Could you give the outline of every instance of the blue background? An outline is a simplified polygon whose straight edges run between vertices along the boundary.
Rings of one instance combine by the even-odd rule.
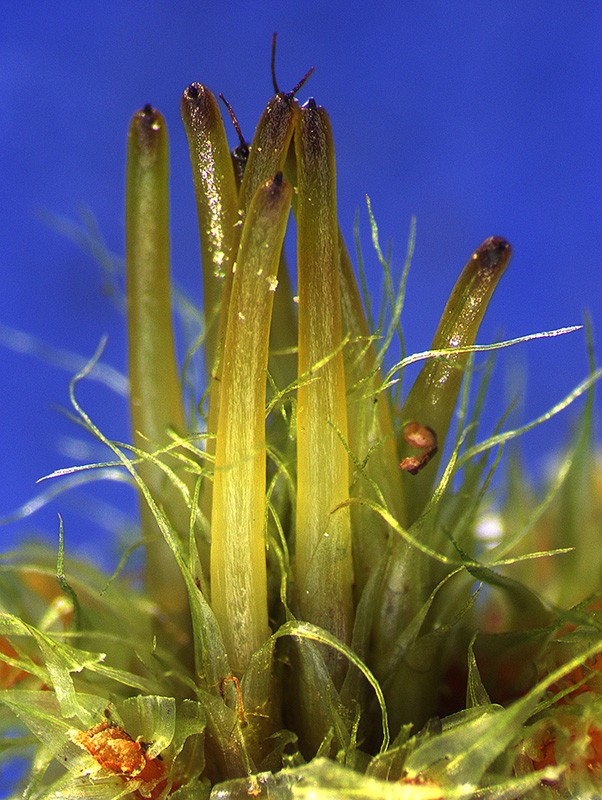
[[[103,294],[101,273],[75,245],[40,221],[39,210],[75,218],[81,202],[92,208],[109,248],[123,252],[123,192],[126,130],[131,113],[149,101],[164,112],[172,135],[173,274],[197,302],[200,298],[197,234],[188,156],[178,108],[180,92],[195,79],[230,99],[248,138],[271,91],[269,64],[271,32],[279,31],[278,74],[281,87],[289,89],[312,64],[317,70],[299,99],[312,95],[330,111],[337,143],[340,222],[351,245],[354,213],[360,207],[364,235],[368,230],[363,195],[370,194],[384,243],[391,239],[395,269],[402,264],[411,215],[418,216],[417,248],[408,287],[405,327],[409,351],[426,349],[457,273],[475,247],[490,234],[504,235],[515,247],[511,265],[494,298],[478,339],[483,342],[581,322],[586,306],[600,329],[601,263],[600,247],[602,3],[598,0],[482,0],[360,3],[332,2],[114,2],[3,2],[0,30],[0,263],[2,267],[0,323],[34,334],[49,345],[90,356],[104,333],[110,334],[105,359],[122,371],[125,364],[124,320]],[[67,404],[67,372],[4,347],[0,351],[1,446],[0,451],[0,517],[8,514],[35,494],[37,477],[79,461],[65,437],[77,436],[77,430],[55,407]],[[509,365],[518,364],[527,374],[521,396],[524,418],[536,416],[568,392],[587,372],[583,335],[532,343],[500,358],[489,415],[492,420],[504,408]],[[56,539],[58,510],[64,515],[67,547],[113,560],[114,530],[136,509],[128,491],[106,485],[94,495],[107,525],[89,521],[82,493],[63,497],[30,520],[1,528],[3,551],[35,528]],[[81,389],[83,403],[108,436],[129,439],[125,401],[96,383]],[[569,430],[570,413],[526,438],[523,446],[534,473],[540,473]],[[367,263],[376,266],[365,235]],[[94,451],[82,451],[81,459],[95,459]]]
[[[2,285],[0,323],[34,334],[49,345],[90,356],[104,333],[110,334],[105,359],[122,371],[125,364],[124,320],[104,294],[100,270],[73,243],[39,220],[40,209],[75,219],[80,202],[92,208],[109,248],[123,253],[123,198],[126,131],[131,113],[149,101],[166,115],[171,134],[172,166],[173,271],[178,281],[200,302],[197,231],[187,148],[179,116],[179,93],[195,79],[230,99],[248,139],[272,90],[269,68],[271,34],[279,31],[277,70],[281,86],[288,89],[314,64],[317,69],[299,99],[312,95],[330,111],[337,144],[340,222],[351,247],[354,213],[360,209],[367,264],[379,275],[369,244],[364,194],[370,194],[384,245],[391,240],[394,269],[403,263],[411,215],[417,215],[417,250],[409,280],[405,324],[409,352],[427,348],[455,277],[475,247],[488,235],[503,235],[513,243],[514,256],[478,336],[481,343],[581,322],[587,306],[600,328],[601,45],[602,3],[598,0],[482,0],[360,3],[298,2],[14,2],[4,0],[0,38],[0,192]],[[33,481],[54,469],[78,462],[65,438],[79,433],[55,408],[67,404],[68,372],[1,347],[0,388],[3,425],[0,458],[0,516],[7,515],[37,492]],[[524,419],[538,415],[569,391],[587,372],[584,338],[580,333],[528,344],[500,358],[490,412],[493,420],[504,408],[509,364],[527,372],[521,395]],[[28,521],[2,528],[4,550],[34,527],[56,538],[58,510],[64,515],[67,547],[84,543],[92,553],[111,552],[121,516],[109,509],[107,530],[89,522],[78,494],[63,497]],[[125,401],[92,382],[81,389],[82,401],[103,430],[114,439],[129,439]],[[539,474],[570,428],[568,414],[525,439],[524,448],[534,472]],[[133,513],[136,505],[127,490],[106,486],[96,497]]]

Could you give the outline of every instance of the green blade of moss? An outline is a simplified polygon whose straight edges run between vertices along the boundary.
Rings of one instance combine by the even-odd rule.
[[[468,357],[467,353],[460,353],[441,359],[430,359],[421,370],[402,408],[401,416],[403,424],[416,423],[434,432],[438,449],[434,455],[417,474],[404,473],[402,477],[410,524],[419,516],[429,499],[449,426],[456,403]],[[500,237],[490,237],[479,246],[464,268],[448,300],[430,349],[459,348],[472,345],[491,297],[508,263],[511,253],[510,244]],[[423,454],[401,436],[399,442],[399,450],[401,458],[419,458]]]
[[[389,727],[385,699],[378,681],[354,650],[341,642],[326,631],[309,623],[289,619],[274,635],[274,639],[290,636],[297,642],[296,665],[301,671],[300,680],[305,683],[305,691],[291,701],[299,706],[296,710],[304,724],[303,735],[312,753],[316,752],[321,742],[327,738],[330,727],[333,734],[340,736],[340,745],[349,737],[350,719],[356,711],[351,702],[351,711],[342,700],[326,672],[323,656],[327,648],[337,653],[360,673],[374,692],[380,716],[381,734],[380,752],[385,752],[390,743]],[[324,646],[323,650],[317,651],[313,646],[314,642]]]
[[[298,243],[299,342],[298,367],[300,376],[312,375],[315,379],[298,388],[297,447],[296,581],[298,610],[302,618],[328,630],[346,644],[351,636],[353,571],[349,507],[338,508],[349,496],[349,470],[347,453],[341,441],[347,439],[347,410],[343,354],[341,350],[342,330],[339,279],[339,246],[336,207],[336,179],[334,148],[330,123],[326,112],[311,101],[301,112],[295,135],[295,146],[298,177],[297,217]]]
[[[184,92],[181,99],[181,113],[188,140],[193,174],[200,238],[203,279],[205,332],[204,345],[208,380],[214,365],[218,338],[217,334],[219,313],[226,278],[235,259],[240,233],[238,210],[238,194],[232,161],[224,128],[217,101],[209,89],[198,83],[192,83]]]
[[[220,624],[232,669],[237,674],[244,673],[252,653],[268,640],[266,562],[264,527],[266,478],[265,405],[269,334],[277,270],[290,206],[292,190],[279,174],[259,187],[249,209],[244,226],[233,280],[223,358],[213,493],[211,559],[212,606]]]
[[[168,141],[165,121],[158,111],[147,105],[133,116],[129,131],[126,188],[126,246],[130,403],[134,445],[147,452],[170,442],[167,430],[174,429],[182,435],[186,429],[175,352],[171,313],[168,188]],[[149,591],[161,608],[184,618],[187,608],[186,590],[179,569],[144,500],[141,504],[142,531],[146,546],[146,572]],[[149,462],[138,467],[141,477],[184,541],[188,527],[188,513],[179,495],[164,478],[161,470]]]

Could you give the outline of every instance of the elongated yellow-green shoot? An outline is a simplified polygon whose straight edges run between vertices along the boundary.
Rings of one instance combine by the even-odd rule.
[[[402,408],[401,416],[404,427],[399,442],[399,449],[402,460],[403,482],[410,524],[419,516],[429,499],[449,426],[456,403],[469,353],[461,352],[439,358],[429,358],[420,372]],[[467,347],[473,344],[490,299],[510,259],[512,247],[502,237],[490,237],[481,244],[469,259],[456,283],[445,308],[431,346],[432,350]]]
[[[259,186],[282,170],[292,138],[296,117],[297,103],[292,95],[276,94],[269,102],[259,121],[249,152],[249,156],[245,165],[242,182],[238,193],[235,237],[240,237],[240,228],[246,216],[250,202]],[[207,426],[208,439],[207,448],[208,455],[213,455],[215,450],[214,438],[217,432],[222,381],[221,373],[223,364],[221,351],[226,335],[233,276],[230,264],[221,296],[221,306],[216,330],[217,348],[210,381],[209,408]],[[211,515],[212,493],[212,484],[207,480],[203,483],[200,505],[205,518],[209,519]],[[183,100],[183,105],[191,103],[188,89]],[[234,174],[230,154],[227,155],[234,181]],[[208,153],[208,158],[215,157],[214,153]],[[220,150],[220,158],[224,154]]]
[[[221,359],[231,284],[231,272],[236,256],[241,232],[237,182],[222,119],[217,101],[209,89],[198,83],[192,83],[183,93],[180,105],[182,117],[189,144],[200,238],[203,282],[205,335],[204,345],[206,372],[206,384],[210,391],[205,451],[209,461],[215,454],[215,439],[219,408]],[[203,518],[208,526],[211,515],[212,485],[210,477],[206,477],[201,486],[200,506]],[[205,530],[204,535],[197,539],[200,560],[207,578],[209,570],[209,531]]]
[[[293,93],[277,92],[269,101],[258,122],[249,151],[240,190],[240,208],[243,215],[257,187],[264,181],[278,172],[284,171],[287,156],[291,149],[293,135],[299,112],[298,104]],[[284,388],[294,377],[294,357],[279,354],[284,350],[289,350],[296,342],[296,318],[286,261],[284,255],[279,271],[279,287],[274,304],[274,324],[271,329],[270,348],[270,372],[278,388]]]
[[[126,245],[130,404],[134,446],[149,453],[169,443],[169,429],[183,435],[186,428],[174,344],[171,309],[168,190],[168,141],[165,121],[159,112],[148,105],[134,115],[129,129],[126,186]],[[146,546],[147,562],[147,584],[150,592],[161,608],[175,615],[185,614],[188,606],[184,584],[174,557],[163,539],[146,503],[141,501],[142,531]],[[158,504],[163,507],[171,524],[185,543],[188,537],[189,513],[182,497],[160,468],[149,461],[139,465],[140,474]],[[170,467],[178,466],[172,459]]]
[[[419,374],[401,411],[402,431],[399,441],[400,467],[408,525],[417,519],[430,498],[442,449],[456,403],[469,353],[462,352],[428,360]],[[415,690],[412,698],[405,697],[398,691],[405,678],[406,665],[400,667],[397,641],[400,633],[420,611],[430,581],[425,576],[427,569],[423,554],[400,537],[392,540],[387,562],[380,584],[380,594],[372,630],[372,656],[377,676],[388,687],[388,708],[395,725],[405,720],[410,707],[427,703],[421,692],[430,692],[428,679],[414,679]],[[465,347],[473,344],[489,301],[510,257],[511,247],[503,238],[492,237],[481,244],[465,266],[449,298],[431,346],[433,350]],[[398,673],[391,685],[391,668]],[[424,665],[430,658],[424,655]],[[429,674],[424,666],[424,676]]]
[[[258,188],[247,212],[234,274],[223,354],[211,525],[211,588],[212,606],[220,626],[232,670],[237,675],[243,675],[252,655],[268,638],[265,524],[266,476],[265,409],[269,335],[274,294],[277,284],[277,272],[290,206],[292,190],[279,173]]]
[[[296,581],[298,612],[303,618],[325,628],[344,642],[349,642],[351,637],[353,569],[349,507],[339,508],[349,497],[349,475],[348,456],[341,440],[347,441],[347,413],[339,281],[339,264],[335,158],[330,122],[325,111],[311,101],[301,111],[295,137],[298,190],[297,206],[299,323],[298,376],[308,379],[298,389],[297,445]]]
[[[268,103],[259,120],[251,145],[240,190],[240,207],[244,214],[256,190],[261,183],[278,172],[283,170],[288,150],[292,139],[298,112],[298,103],[292,94],[277,93]]]
[[[181,113],[189,144],[200,236],[203,280],[205,331],[204,345],[208,379],[215,365],[219,312],[227,276],[235,259],[240,233],[238,210],[238,194],[233,166],[225,131],[217,101],[209,89],[198,83],[192,83],[184,92],[181,99]]]

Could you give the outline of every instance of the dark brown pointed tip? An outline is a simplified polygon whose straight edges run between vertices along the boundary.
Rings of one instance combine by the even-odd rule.
[[[202,84],[194,82],[187,87],[182,94],[180,106],[183,119],[186,125],[192,125],[194,129],[199,126],[212,126],[219,117],[219,109],[217,103],[210,90]]]
[[[502,237],[492,236],[485,240],[477,249],[473,255],[473,259],[479,261],[482,266],[492,270],[505,268],[509,260],[512,253],[512,248],[508,241]]]
[[[148,136],[150,131],[157,131],[162,127],[163,119],[159,111],[150,104],[147,104],[135,114],[133,119],[133,123],[136,129],[141,132],[141,135],[146,135],[142,133],[146,130]]]
[[[266,188],[268,191],[269,196],[275,199],[281,195],[284,185],[284,179],[282,171],[278,171],[274,176],[271,181],[269,179],[266,183]]]
[[[303,108],[308,108],[312,110],[316,110],[317,106],[315,99],[311,96],[304,105]]]
[[[149,104],[146,104],[143,108],[137,111],[132,118],[128,135],[129,140],[138,152],[140,157],[150,158],[152,162],[166,135],[166,128],[165,121],[159,111]]]
[[[205,92],[205,87],[201,84],[197,82],[193,82],[187,86],[183,93],[187,97],[191,99],[196,99]]]
[[[203,85],[197,82],[193,82],[185,89],[182,95],[182,104],[188,104],[193,107],[200,104],[202,105],[210,91]]]

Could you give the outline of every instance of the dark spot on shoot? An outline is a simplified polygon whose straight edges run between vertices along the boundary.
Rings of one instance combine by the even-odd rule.
[[[280,171],[275,174],[273,181],[273,184],[278,187],[281,187],[283,184],[283,173]]]
[[[143,113],[145,117],[150,117],[154,116],[154,110],[151,104],[146,104],[143,109]]]
[[[197,84],[193,83],[188,86],[185,90],[184,94],[188,96],[189,98],[193,99],[197,99],[199,95],[199,88]]]

